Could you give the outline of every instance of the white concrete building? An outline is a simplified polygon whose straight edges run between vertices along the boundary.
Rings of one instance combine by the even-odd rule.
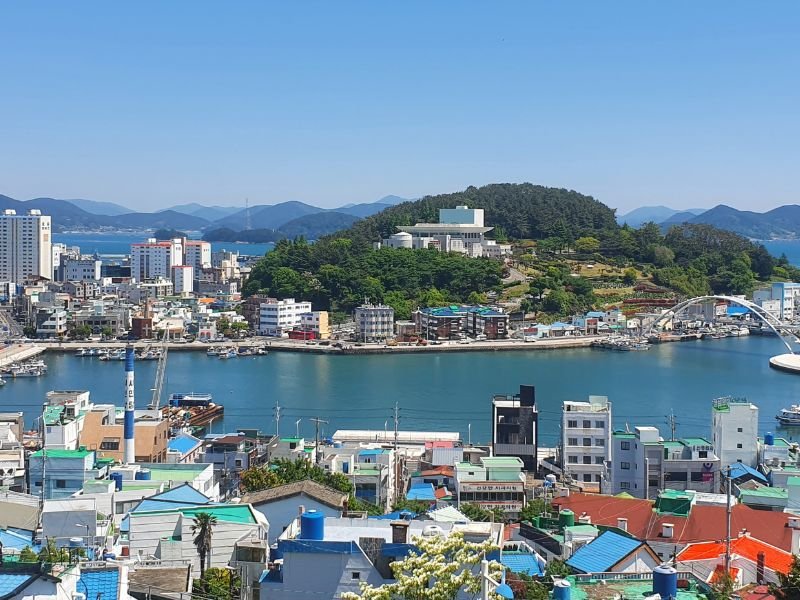
[[[562,435],[561,446],[563,469],[565,474],[570,476],[587,491],[601,491],[606,472],[606,463],[612,459],[611,448],[612,403],[604,396],[589,396],[588,402],[564,401],[562,412]]]
[[[791,321],[800,315],[800,284],[792,282],[774,282],[770,288],[756,290],[753,294],[753,302],[782,320]]]
[[[135,281],[140,282],[151,279],[171,279],[173,267],[184,264],[183,257],[183,242],[179,237],[169,241],[158,241],[154,238],[149,238],[145,243],[135,243],[131,245],[131,276]]]
[[[101,266],[102,262],[92,257],[83,257],[79,258],[64,258],[59,271],[63,273],[62,277],[64,281],[98,281],[101,277]]]
[[[194,267],[187,265],[180,265],[172,267],[173,275],[174,293],[179,295],[192,293],[194,288],[193,284],[194,282]]]
[[[394,337],[394,310],[391,306],[367,304],[365,304],[356,308],[354,314],[356,329],[356,338],[361,341],[368,341],[381,340]]]
[[[31,209],[26,215],[17,215],[15,210],[6,208],[0,216],[0,281],[12,281],[20,285],[29,276],[43,277],[52,280],[54,276],[52,262],[51,217],[42,215],[40,210]]]
[[[433,248],[447,252],[457,252],[478,256],[482,255],[482,244],[485,234],[494,228],[484,226],[484,209],[471,209],[465,205],[459,205],[452,209],[439,209],[439,223],[418,223],[412,226],[402,226],[397,228],[403,233],[411,234],[411,248]],[[384,241],[387,246],[392,247],[409,248],[408,237],[396,235]]]
[[[297,302],[293,297],[282,300],[268,300],[260,305],[259,316],[259,334],[279,337],[301,324],[303,314],[311,312],[312,308],[311,303],[303,301]]]
[[[186,240],[185,243],[183,264],[192,267],[194,273],[198,274],[205,268],[211,267],[212,262],[211,245],[209,242],[198,240]]]
[[[758,407],[743,398],[724,397],[716,399],[712,402],[712,441],[714,452],[720,459],[723,468],[735,463],[740,462],[754,468],[757,466],[758,458],[757,454],[758,440]]]

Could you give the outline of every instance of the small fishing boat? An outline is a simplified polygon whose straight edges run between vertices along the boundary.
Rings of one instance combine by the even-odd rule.
[[[80,349],[76,351],[75,356],[78,357],[83,357],[90,356],[90,350],[86,348],[80,348]]]
[[[219,354],[219,359],[227,359],[236,358],[238,355],[236,348],[231,348],[226,350],[222,350]]]

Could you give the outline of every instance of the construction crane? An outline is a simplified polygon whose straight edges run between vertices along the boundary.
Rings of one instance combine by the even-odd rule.
[[[158,359],[154,388],[152,388],[153,395],[148,408],[152,410],[159,410],[165,374],[167,360],[169,336],[169,329],[165,328],[164,334],[161,345],[160,352]]]

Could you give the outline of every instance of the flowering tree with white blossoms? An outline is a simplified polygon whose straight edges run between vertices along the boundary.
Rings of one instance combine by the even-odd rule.
[[[418,551],[411,551],[403,560],[390,563],[396,581],[376,587],[362,582],[360,595],[350,592],[342,594],[342,600],[455,600],[460,590],[477,595],[481,590],[480,562],[488,553],[498,548],[488,540],[479,543],[465,541],[462,533],[454,533],[449,536],[417,536],[412,539]],[[496,580],[500,579],[503,569],[498,562],[490,562],[490,576]]]

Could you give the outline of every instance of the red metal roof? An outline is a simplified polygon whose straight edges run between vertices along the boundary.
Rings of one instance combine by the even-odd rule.
[[[617,519],[623,517],[628,519],[627,531],[641,540],[663,541],[662,526],[666,522],[674,525],[673,540],[685,543],[723,540],[726,534],[726,510],[724,506],[693,506],[688,517],[657,514],[653,508],[653,502],[648,500],[620,498],[605,495],[573,494],[568,497],[556,498],[552,505],[565,509],[569,509],[579,515],[585,512],[590,516],[593,524],[617,526]],[[786,551],[791,549],[791,530],[787,525],[789,516],[785,513],[757,510],[738,503],[732,510],[731,528],[733,532],[739,532],[746,529],[753,537]]]
[[[454,443],[451,441],[426,441],[425,444],[426,449],[439,448],[450,448],[454,447]]]
[[[775,600],[775,596],[770,591],[768,585],[758,585],[746,591],[740,589],[739,594],[741,600]]]
[[[731,552],[756,563],[758,559],[758,554],[763,552],[766,567],[771,570],[784,573],[789,571],[793,554],[765,543],[747,534],[731,541]],[[699,560],[706,560],[723,556],[725,552],[725,542],[716,542],[695,543],[688,546],[678,554],[677,560],[684,562]]]
[[[426,477],[435,476],[454,477],[454,468],[450,466],[440,466],[432,469],[426,470],[420,472],[420,476]]]

